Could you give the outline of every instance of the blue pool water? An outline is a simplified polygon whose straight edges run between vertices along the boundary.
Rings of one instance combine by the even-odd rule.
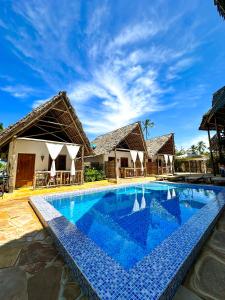
[[[127,270],[131,268],[183,224],[206,204],[216,198],[218,191],[208,188],[196,188],[186,185],[179,186],[161,183],[147,183],[147,184],[125,187],[88,194],[65,196],[47,199],[55,208],[71,222],[75,224],[78,228],[82,232],[91,239],[103,250]]]

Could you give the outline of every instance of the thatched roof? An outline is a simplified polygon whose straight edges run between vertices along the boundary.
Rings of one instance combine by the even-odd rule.
[[[92,152],[89,141],[84,131],[81,123],[65,92],[59,92],[59,94],[55,96],[51,99],[43,104],[39,106],[19,121],[0,132],[0,147],[1,149],[8,146],[13,137],[27,137],[48,140],[67,142],[84,145],[85,155],[91,154]]]
[[[217,7],[219,13],[225,20],[225,0],[214,0],[214,3]]]
[[[146,147],[140,123],[139,122],[135,122],[135,123],[122,127],[113,131],[97,137],[92,143],[95,146],[94,151],[95,155],[107,154],[108,153],[116,148],[131,149],[135,150],[146,151]]]
[[[215,130],[215,118],[217,122],[217,125],[225,126],[225,86],[221,88],[213,94],[212,103],[212,107],[207,113],[203,115],[201,123],[199,129],[202,130],[207,130],[208,128],[212,130]]]
[[[147,149],[148,155],[148,157],[152,157],[160,153],[160,151],[166,143],[170,141],[170,139],[173,139],[173,133],[169,133],[171,134],[168,134],[152,138],[153,139],[146,140]],[[166,154],[168,153],[164,153],[162,154]]]

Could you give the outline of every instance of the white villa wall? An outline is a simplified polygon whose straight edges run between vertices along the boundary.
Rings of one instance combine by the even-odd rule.
[[[14,187],[15,187],[16,175],[17,165],[18,155],[19,153],[28,154],[35,154],[35,171],[44,171],[48,170],[49,158],[49,153],[44,141],[39,141],[20,139],[16,139],[10,143],[9,148],[9,154],[8,159],[10,164],[10,168],[9,173],[12,180],[10,184]],[[60,153],[60,154],[65,155],[66,155],[66,170],[70,170],[71,164],[71,160],[65,146],[64,145]],[[41,156],[42,156],[43,154],[44,158],[42,162]]]
[[[121,167],[121,163],[120,159],[121,157],[128,158],[128,167],[133,167],[133,163],[131,157],[130,152],[126,151],[117,151],[116,155],[119,160],[118,162],[117,160],[117,165],[119,169]],[[115,151],[111,151],[109,154],[105,155],[104,156],[104,161],[108,161],[108,157],[115,157]]]

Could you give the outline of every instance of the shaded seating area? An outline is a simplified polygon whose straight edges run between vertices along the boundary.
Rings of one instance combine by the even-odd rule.
[[[92,150],[89,142],[84,132],[82,125],[77,116],[65,92],[61,92],[50,100],[39,106],[21,120],[5,129],[0,134],[0,150],[7,159],[7,170],[9,177],[9,191],[12,192],[15,188],[28,187],[36,188],[40,187],[57,186],[75,184],[82,184],[84,176],[84,156],[92,154]]]
[[[199,155],[190,153],[186,153],[188,154],[180,155],[175,157],[175,167],[177,172],[192,173],[206,173],[207,171],[207,165],[208,157],[204,155]]]

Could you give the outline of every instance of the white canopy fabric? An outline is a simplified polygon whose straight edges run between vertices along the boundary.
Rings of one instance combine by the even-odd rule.
[[[169,156],[165,154],[164,153],[164,159],[167,166]]]
[[[141,163],[141,170],[143,173],[144,169],[143,163],[144,157],[144,152],[142,151],[138,151],[138,155]]]
[[[71,162],[71,172],[70,170],[71,176],[74,176],[76,172],[75,167],[75,159],[79,150],[80,146],[78,145],[66,145],[67,149],[67,150],[72,161]]]
[[[137,155],[138,151],[134,150],[130,150],[130,152],[132,160],[134,163],[135,164],[137,157]]]
[[[47,147],[49,153],[52,159],[52,163],[50,173],[51,177],[54,177],[56,174],[55,161],[63,147],[63,144],[51,143],[45,143]]]
[[[173,155],[169,155],[170,166],[171,172],[172,174],[173,170]]]

